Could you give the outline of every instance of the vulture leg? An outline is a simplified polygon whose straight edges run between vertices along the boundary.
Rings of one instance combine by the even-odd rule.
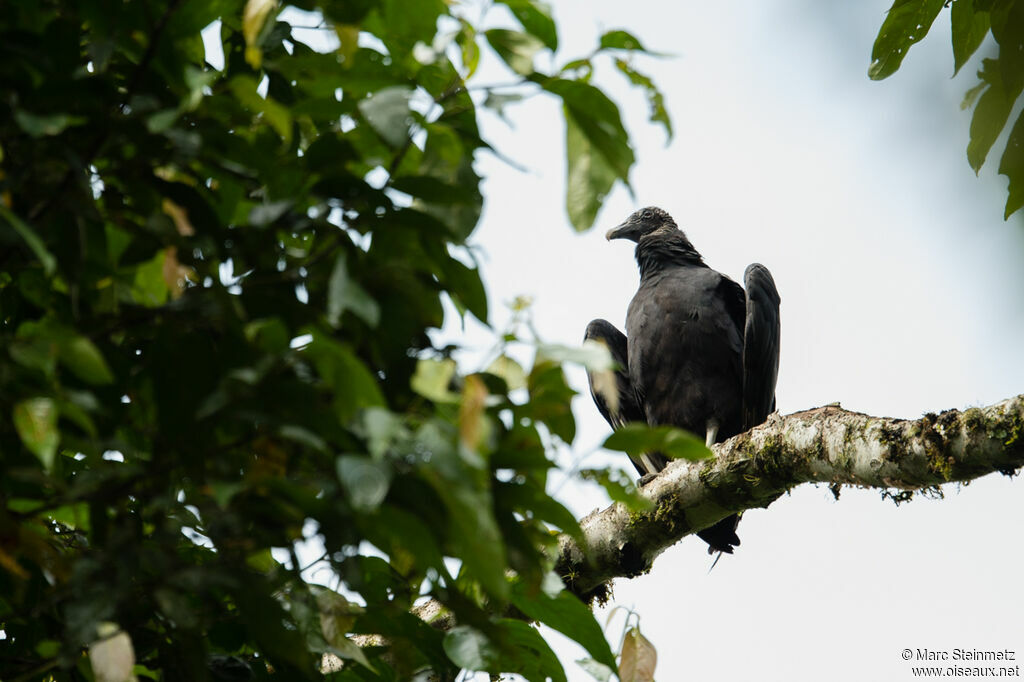
[[[706,427],[706,447],[710,448],[716,441],[719,429],[719,423],[715,420],[708,420]]]
[[[614,430],[631,421],[646,422],[645,415],[639,404],[628,375],[627,341],[626,336],[610,323],[601,318],[588,323],[583,341],[589,340],[604,344],[608,349],[616,366],[613,370],[601,372],[588,371],[588,381],[592,397],[600,413]],[[637,457],[630,458],[640,475],[655,474],[663,468],[667,460],[659,453],[645,453]]]
[[[719,555],[715,560],[712,569],[717,562],[721,553],[732,553],[735,546],[740,544],[740,540],[736,532],[740,517],[737,513],[724,519],[714,525],[698,532],[697,535],[709,545],[708,550],[709,555],[718,551]],[[719,423],[715,420],[709,420],[707,424],[706,437],[706,445],[709,449],[717,440],[719,429]]]
[[[746,290],[746,312],[744,330],[743,363],[743,429],[747,430],[764,422],[775,408],[775,388],[778,374],[780,341],[779,295],[770,272],[761,264],[755,263],[748,266],[744,274],[744,282]]]
[[[721,520],[716,524],[698,532],[697,535],[709,545],[708,550],[709,555],[716,552],[733,554],[734,546],[741,545],[740,540],[736,532],[740,518],[740,514],[735,514]]]

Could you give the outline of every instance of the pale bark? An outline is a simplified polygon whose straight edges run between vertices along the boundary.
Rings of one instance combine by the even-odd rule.
[[[586,552],[567,537],[562,537],[558,569],[569,587],[582,596],[600,599],[606,594],[606,582],[615,577],[632,577],[646,572],[660,553],[684,537],[709,526],[731,514],[752,508],[765,507],[794,486],[810,482],[829,484],[837,495],[842,484],[903,492],[934,488],[946,482],[970,480],[995,471],[1009,474],[1024,465],[1024,394],[988,407],[929,414],[917,420],[879,418],[828,406],[784,416],[772,415],[765,424],[713,447],[715,459],[702,462],[675,461],[640,490],[653,503],[650,511],[636,513],[617,503],[580,521],[586,541]]]
[[[933,489],[947,482],[966,481],[994,472],[1010,475],[1024,465],[1024,394],[988,407],[929,414],[916,421],[873,417],[831,405],[783,416],[773,414],[765,424],[713,447],[715,459],[702,462],[675,461],[640,490],[653,503],[649,512],[631,512],[620,503],[589,515],[580,521],[586,543],[586,554],[569,538],[562,535],[557,569],[569,588],[585,599],[604,599],[607,594],[607,582],[616,577],[633,577],[649,571],[654,559],[669,546],[733,513],[768,505],[787,491],[805,482],[829,484],[837,496],[842,485],[877,488],[889,492],[897,499],[913,491]],[[449,613],[434,599],[414,608],[415,613],[438,629],[447,630],[455,624]],[[343,661],[327,653],[322,662],[323,673],[341,670]],[[352,640],[360,646],[379,646],[387,644],[380,636],[355,636]]]

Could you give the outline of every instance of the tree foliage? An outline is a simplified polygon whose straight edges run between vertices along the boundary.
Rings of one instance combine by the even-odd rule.
[[[998,48],[994,56],[983,59],[978,83],[965,94],[962,108],[974,107],[967,153],[969,164],[978,173],[998,137],[1004,129],[1024,87],[1024,0],[894,0],[873,47],[869,77],[879,80],[886,78],[898,69],[911,46],[923,38],[942,9],[951,5],[952,43],[955,75],[990,34]],[[1024,111],[1020,111],[1010,133],[997,170],[1008,178],[1008,196],[1004,213],[1005,219],[1024,206]]]
[[[627,183],[634,158],[615,103],[589,81],[598,58],[609,52],[630,81],[647,92],[652,119],[671,129],[661,96],[629,58],[643,46],[626,31],[609,31],[591,54],[548,72],[537,71],[538,56],[558,49],[558,30],[545,4],[532,0],[506,0],[495,24],[472,22],[463,5],[435,0],[297,0],[289,20],[273,0],[168,0],[145,2],[26,0],[6,3],[0,19],[0,548],[0,677],[6,680],[124,679],[126,674],[165,680],[318,678],[322,653],[344,660],[337,680],[452,679],[460,668],[516,672],[531,680],[566,679],[560,663],[527,619],[540,620],[581,643],[601,676],[617,664],[594,618],[551,571],[557,530],[579,536],[577,521],[545,491],[553,444],[574,438],[571,391],[552,353],[525,368],[501,353],[487,371],[462,371],[427,335],[453,314],[488,320],[488,300],[468,244],[483,202],[474,157],[490,149],[477,124],[483,106],[497,111],[529,91],[560,98],[567,128],[568,213],[576,229],[588,228],[613,182]],[[512,89],[471,85],[485,51],[492,50],[517,80]],[[459,625],[444,633],[409,612],[426,595],[439,601]],[[201,31],[218,20],[223,66],[207,55]],[[295,546],[313,537],[323,544],[323,556],[304,567]],[[338,591],[306,579],[318,567]]]

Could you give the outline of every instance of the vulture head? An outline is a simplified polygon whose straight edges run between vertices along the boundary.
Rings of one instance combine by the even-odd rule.
[[[638,210],[633,213],[623,222],[606,233],[606,239],[610,240],[617,239],[627,239],[634,242],[639,242],[642,237],[657,232],[676,231],[678,227],[672,217],[665,211],[657,207],[647,207]]]

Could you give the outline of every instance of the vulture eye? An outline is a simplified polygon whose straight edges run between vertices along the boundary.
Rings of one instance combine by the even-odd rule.
[[[652,218],[653,216],[652,212],[649,210],[644,210],[641,215],[642,219],[648,220]]]

